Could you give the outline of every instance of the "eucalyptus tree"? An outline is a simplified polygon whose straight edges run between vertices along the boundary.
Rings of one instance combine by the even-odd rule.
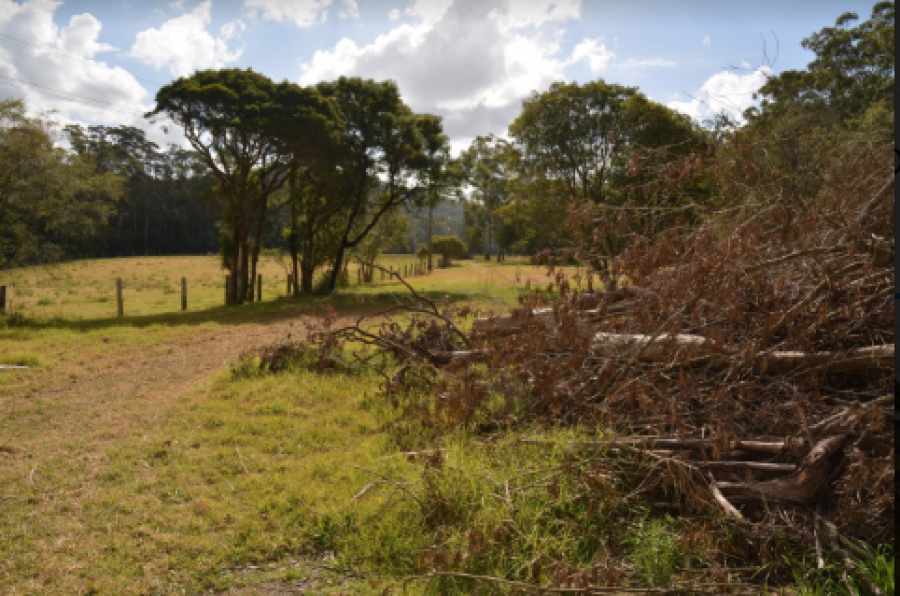
[[[509,127],[510,134],[523,151],[523,164],[543,176],[564,182],[572,199],[597,203],[603,202],[606,185],[615,158],[624,145],[627,137],[623,109],[625,102],[638,92],[636,88],[607,83],[601,79],[581,85],[574,83],[553,83],[547,92],[533,94],[523,101],[523,111]]]
[[[818,124],[829,121],[849,121],[875,108],[892,113],[895,93],[894,73],[895,61],[894,2],[882,1],[874,5],[869,19],[860,22],[857,13],[847,12],[838,17],[833,27],[826,27],[804,39],[800,45],[815,54],[815,58],[804,70],[788,70],[770,78],[758,91],[760,106],[749,109],[745,114],[754,125],[769,126],[793,112],[817,113],[820,117]]]
[[[324,97],[335,100],[339,106],[344,125],[339,144],[340,148],[336,166],[342,175],[345,205],[337,250],[333,260],[328,289],[333,290],[346,263],[347,252],[358,246],[389,211],[403,204],[421,204],[426,200],[428,172],[434,166],[434,156],[429,156],[426,147],[439,145],[442,129],[439,119],[423,117],[414,113],[402,100],[396,84],[391,81],[379,82],[357,78],[342,77],[334,82],[321,83],[316,86]]]
[[[344,210],[346,205],[345,180],[339,168],[302,168],[292,173],[288,183],[288,213],[285,236],[290,254],[293,280],[293,295],[313,292],[314,274],[317,268],[332,261],[339,248],[339,235],[343,230],[339,216]]]
[[[508,185],[514,174],[510,168],[514,148],[509,142],[492,134],[485,136],[478,136],[461,156],[466,182],[475,190],[469,199],[477,202],[482,212],[485,231],[485,259],[490,260],[492,245],[494,241],[494,229],[498,223],[502,226],[502,222],[498,222],[498,210],[506,204],[510,196]]]
[[[166,116],[183,128],[186,139],[203,158],[219,185],[232,235],[228,262],[231,275],[227,295],[229,303],[241,303],[248,294],[251,228],[255,217],[264,217],[267,198],[285,184],[291,171],[314,158],[317,146],[329,142],[341,125],[335,103],[326,99],[314,88],[302,88],[289,82],[275,83],[265,76],[248,69],[202,70],[164,86],[157,92],[155,109],[147,114],[147,118]]]
[[[461,198],[460,187],[464,179],[464,171],[460,162],[451,157],[448,137],[444,134],[440,118],[432,115],[422,115],[419,119],[424,135],[426,157],[428,158],[427,167],[424,172],[426,205],[428,212],[428,218],[426,240],[428,251],[427,266],[429,270],[433,270],[433,246],[434,210],[442,202],[452,197]]]
[[[632,176],[634,159],[651,155],[659,173],[671,163],[705,147],[704,138],[688,117],[650,100],[634,87],[626,87],[598,80],[581,85],[574,83],[556,83],[543,93],[535,93],[523,102],[523,111],[509,129],[519,151],[514,195],[520,207],[523,200],[535,200],[547,206],[557,205],[558,220],[567,210],[559,210],[560,200],[568,209],[577,205],[590,206],[593,210],[618,209],[626,202],[638,202],[652,214],[665,206],[659,192],[647,192],[651,185],[640,186],[645,180]],[[613,256],[624,248],[629,231],[617,225],[603,225],[603,231],[594,235],[604,256],[594,263],[603,272],[607,265],[606,257]],[[646,223],[643,216],[633,217],[619,210],[618,219],[626,218],[642,229],[656,230],[660,221],[655,215]],[[543,210],[530,205],[519,212],[540,216]],[[651,172],[644,170],[644,178]]]
[[[150,232],[151,216],[162,218],[160,185],[155,183],[155,176],[162,160],[162,155],[157,144],[147,139],[144,130],[129,126],[109,126],[97,125],[85,126],[70,124],[64,128],[73,152],[92,160],[96,165],[97,171],[117,174],[125,177],[124,195],[117,205],[115,217],[115,231],[108,231],[106,239],[119,250],[127,246],[133,254],[141,250],[146,254],[150,253]],[[139,236],[143,241],[138,245]]]
[[[122,192],[123,177],[114,173],[98,171],[96,164],[87,156],[68,152],[54,145],[55,127],[52,122],[27,116],[25,105],[19,100],[0,100],[0,269],[62,259],[74,245],[88,241],[105,224]]]

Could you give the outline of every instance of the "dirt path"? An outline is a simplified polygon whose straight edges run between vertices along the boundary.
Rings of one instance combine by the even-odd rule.
[[[28,454],[52,453],[84,456],[89,460],[99,459],[116,438],[143,432],[186,397],[194,388],[210,380],[238,357],[246,349],[305,333],[301,318],[225,326],[206,326],[190,329],[136,331],[150,335],[137,342],[112,332],[109,337],[62,345],[42,358],[54,362],[52,367],[30,371],[17,382],[0,387],[5,395],[0,396],[0,446],[13,453]],[[158,341],[153,340],[153,333],[160,335]]]

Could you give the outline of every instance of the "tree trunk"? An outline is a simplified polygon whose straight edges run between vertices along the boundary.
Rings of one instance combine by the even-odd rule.
[[[226,289],[226,304],[240,304],[238,289],[239,286],[238,281],[240,273],[240,244],[238,239],[239,233],[236,225],[233,230],[232,241],[231,256],[229,264],[229,271],[228,286]]]
[[[244,230],[242,234],[240,250],[241,255],[240,264],[240,275],[238,281],[238,288],[239,304],[244,302],[248,294],[250,282],[249,275],[250,247],[249,230]]]
[[[716,486],[724,497],[732,502],[741,502],[764,501],[774,503],[801,504],[815,500],[823,489],[827,487],[831,479],[833,470],[837,467],[843,455],[843,447],[851,436],[850,432],[837,436],[829,437],[819,442],[804,459],[796,472],[789,477],[771,481],[746,484],[742,483],[718,482]]]
[[[299,271],[298,262],[299,258],[298,251],[298,236],[299,236],[297,223],[296,208],[292,202],[291,207],[291,227],[288,239],[288,243],[291,259],[292,281],[290,292],[293,296],[299,295],[299,282],[298,275]]]
[[[311,258],[307,259],[305,255],[301,262],[301,285],[300,292],[307,294],[312,293],[314,280],[315,264]]]
[[[261,206],[259,217],[255,231],[252,256],[249,290],[249,298],[250,302],[254,302],[255,296],[254,292],[255,284],[251,281],[256,279],[257,265],[261,249],[262,235],[267,209],[268,200],[264,200]]]
[[[492,226],[489,217],[486,223],[487,239],[485,257],[486,262],[491,260],[492,229]]]
[[[428,232],[427,236],[428,254],[428,259],[427,266],[429,271],[433,271],[433,257],[432,259],[433,251],[433,212],[434,208],[433,204],[429,204],[428,221]]]

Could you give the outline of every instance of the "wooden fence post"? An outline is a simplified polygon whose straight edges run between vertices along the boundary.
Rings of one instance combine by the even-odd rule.
[[[7,309],[7,286],[3,285],[0,285],[0,311],[5,312]]]
[[[116,281],[117,312],[117,316],[121,318],[124,316],[123,296],[122,287],[122,283],[121,278],[117,278]]]
[[[258,302],[261,302],[262,298],[262,275],[258,273],[257,278],[257,297],[256,297]]]
[[[186,277],[182,277],[181,292],[181,303],[182,311],[187,311],[187,284]]]

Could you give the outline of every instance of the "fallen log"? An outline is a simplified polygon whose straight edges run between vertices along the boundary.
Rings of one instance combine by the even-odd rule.
[[[688,439],[645,437],[626,437],[607,441],[585,441],[569,442],[571,446],[597,449],[612,448],[619,446],[651,450],[690,450],[711,449],[719,444],[716,440],[704,439]],[[735,440],[728,443],[725,451],[742,451],[775,454],[786,452],[791,453],[795,449],[803,445],[798,441]],[[532,439],[518,439],[518,443],[538,445],[550,445],[557,444],[551,441]]]
[[[595,334],[591,349],[594,355],[608,357],[625,356],[634,353],[638,356],[640,361],[653,362],[671,358],[674,350],[690,350],[693,355],[699,356],[721,354],[721,348],[716,348],[708,338],[702,336],[685,334],[662,335],[658,337],[642,334],[618,334],[602,332]]]
[[[473,321],[472,334],[477,337],[498,338],[516,334],[522,332],[526,325],[537,323],[552,333],[556,329],[558,315],[553,308],[534,309],[531,313],[516,313],[487,318],[478,318]],[[579,323],[597,324],[607,317],[612,316],[620,316],[630,311],[631,303],[619,303],[604,309],[589,309],[576,311]]]
[[[0,365],[0,371],[5,370],[27,370],[28,368],[27,366],[9,365]]]
[[[763,501],[787,504],[802,504],[814,500],[831,481],[831,474],[843,456],[843,448],[852,434],[846,433],[842,435],[829,437],[819,442],[804,459],[795,473],[788,477],[770,481],[753,483],[739,483],[717,482],[716,486],[724,498],[733,503]]]
[[[617,334],[600,332],[595,335],[591,349],[594,355],[608,357],[636,357],[643,362],[658,362],[672,359],[675,351],[689,351],[691,356],[701,358],[704,364],[725,366],[732,363],[738,352],[734,347],[717,346],[706,337],[687,334],[673,334],[656,337],[644,334]],[[753,361],[753,367],[761,373],[780,374],[812,369],[822,372],[834,373],[839,372],[846,373],[893,369],[895,348],[893,344],[887,344],[860,348],[837,352],[814,352],[778,351],[759,354]]]
[[[800,369],[815,369],[822,372],[842,372],[846,373],[885,369],[893,369],[895,348],[893,344],[860,348],[839,352],[817,352],[813,353],[799,352],[775,352],[759,355],[756,365],[761,372],[777,374]]]
[[[622,444],[645,448],[657,448],[690,450],[711,449],[719,445],[719,442],[708,439],[685,439],[645,437],[632,437],[614,440],[612,444]],[[792,451],[798,444],[793,442],[754,440],[735,440],[729,442],[726,448],[727,451],[745,451],[775,454]]]
[[[657,362],[673,359],[676,352],[686,353],[694,359],[690,363],[701,361],[704,365],[725,366],[733,363],[739,351],[732,347],[717,346],[709,338],[688,334],[673,334],[656,337],[644,334],[619,334],[600,332],[595,334],[591,347],[593,356],[615,358],[636,358],[642,362]],[[752,366],[760,373],[780,374],[814,369],[819,372],[844,373],[863,372],[892,369],[894,364],[895,345],[888,344],[835,352],[802,352],[786,351],[762,353],[753,358]],[[484,362],[488,353],[483,350],[429,352],[428,360],[437,367],[462,362]],[[520,328],[523,319],[508,316],[489,319],[479,319],[475,322],[484,321],[481,333],[499,335],[516,333]],[[554,313],[548,309],[535,312],[542,324],[550,325],[554,320]],[[594,310],[578,313],[583,314],[598,313]]]
[[[690,464],[698,468],[713,470],[733,470],[735,471],[748,470],[774,472],[785,472],[789,473],[797,471],[797,466],[793,464],[762,462],[724,461],[707,461],[703,462],[691,461]]]

